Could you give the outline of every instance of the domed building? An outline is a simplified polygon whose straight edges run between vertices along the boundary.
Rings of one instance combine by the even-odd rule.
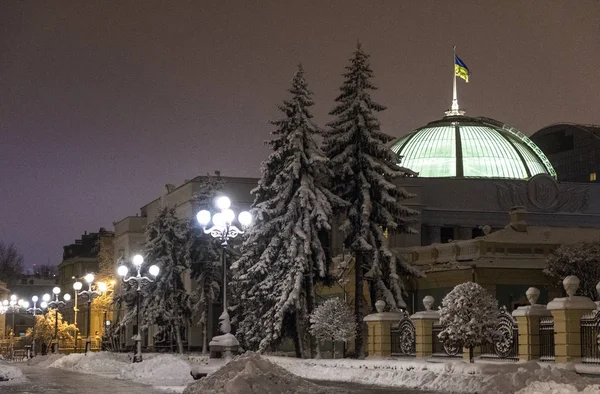
[[[401,159],[401,165],[418,173],[420,177],[435,178],[445,177],[472,178],[528,179],[539,174],[546,174],[556,178],[556,173],[546,156],[530,139],[516,129],[489,118],[473,118],[460,115],[458,116],[447,116],[439,120],[434,121],[395,141],[391,148]]]

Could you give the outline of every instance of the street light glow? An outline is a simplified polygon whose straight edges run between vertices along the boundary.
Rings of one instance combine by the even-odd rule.
[[[15,301],[17,300],[17,296],[13,294],[14,295],[11,295],[10,299],[11,301]]]
[[[46,303],[50,301],[51,296],[47,293],[45,294],[44,294],[42,298],[45,303],[46,301]]]
[[[235,218],[235,213],[230,209],[224,209],[222,212],[223,217],[225,221],[227,224],[231,224]]]
[[[29,302],[25,301],[24,302],[23,300],[22,305],[24,308],[28,308],[29,306]]]
[[[218,198],[217,197],[216,203],[217,207],[221,210],[225,210],[230,208],[231,204],[231,200],[226,196],[222,196]]]
[[[198,222],[204,227],[206,227],[209,223],[211,219],[211,213],[207,210],[201,210],[197,215],[196,217]]]
[[[212,220],[215,226],[218,227],[224,227],[225,223],[225,219],[223,214],[221,213],[216,213],[215,215],[214,213]]]
[[[38,301],[38,296],[34,295],[32,298],[32,300],[34,303]]]
[[[90,273],[85,276],[86,283],[91,284],[94,280],[94,275]]]
[[[124,265],[122,265],[118,267],[117,271],[118,275],[122,277],[126,276],[128,272],[128,268]]]
[[[245,227],[249,226],[252,222],[252,218],[251,214],[247,211],[242,211],[238,216],[238,220],[240,224],[244,227]]]
[[[43,301],[40,305],[40,306],[42,309],[46,309],[48,306],[47,302],[45,301]]]
[[[151,275],[156,277],[158,275],[159,271],[159,267],[155,265],[153,265],[149,267],[149,272]]]
[[[66,302],[70,301],[71,297],[69,293],[66,293],[63,297]]]
[[[56,295],[60,294],[61,290],[59,287],[54,287],[52,291],[55,295]]]
[[[107,286],[105,282],[97,282],[98,290],[102,293],[103,293],[107,290]]]
[[[137,267],[141,266],[143,264],[144,260],[143,256],[139,254],[136,254],[133,258],[133,264]]]
[[[82,289],[82,283],[78,281],[76,281],[73,285],[74,290],[78,291]]]

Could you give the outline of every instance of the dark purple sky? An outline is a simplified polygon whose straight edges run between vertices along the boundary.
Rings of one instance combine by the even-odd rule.
[[[370,55],[379,90],[374,98],[389,108],[379,117],[386,132],[397,137],[442,116],[451,102],[452,44],[473,73],[468,85],[459,80],[459,102],[471,116],[487,116],[509,123],[527,134],[556,121],[600,124],[600,2],[596,1],[396,1],[246,1],[30,1],[2,0],[0,10],[0,241],[14,242],[25,255],[26,265],[61,262],[62,248],[86,231],[96,231],[102,226],[112,229],[112,221],[138,212],[138,208],[161,194],[165,183],[181,184],[183,180],[217,169],[231,176],[257,176],[260,163],[268,154],[262,143],[270,134],[268,121],[279,115],[275,107],[284,97],[297,63],[302,61],[317,102],[314,112],[319,123],[325,123],[342,79],[340,75],[359,38]]]

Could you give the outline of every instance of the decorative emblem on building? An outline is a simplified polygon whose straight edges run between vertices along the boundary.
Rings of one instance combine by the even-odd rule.
[[[505,181],[496,183],[498,205],[501,209],[508,210],[512,207],[517,206],[523,206],[529,211],[556,212],[580,212],[584,210],[587,204],[589,187],[585,185],[558,183],[550,176],[546,174],[539,174],[526,181]]]

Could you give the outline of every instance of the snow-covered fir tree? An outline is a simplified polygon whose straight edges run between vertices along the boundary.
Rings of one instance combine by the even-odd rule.
[[[187,247],[191,268],[191,276],[196,282],[196,289],[193,295],[193,307],[194,314],[198,319],[198,324],[202,327],[203,337],[203,352],[208,351],[208,334],[207,329],[210,305],[218,300],[222,279],[222,265],[220,259],[220,245],[217,239],[205,233],[195,219],[188,220],[188,243]],[[211,210],[216,196],[222,191],[225,182],[221,176],[219,171],[215,171],[214,177],[207,173],[194,197],[194,204],[198,211],[204,209]]]
[[[345,302],[339,298],[330,298],[315,308],[310,317],[311,326],[310,333],[318,339],[323,341],[330,340],[334,342],[333,351],[333,358],[335,358],[335,341],[341,341],[346,342],[355,337],[356,329],[356,324],[354,316],[351,310]]]
[[[386,244],[385,233],[411,233],[416,232],[410,226],[417,212],[402,205],[401,201],[414,197],[403,188],[394,184],[393,179],[407,175],[398,165],[398,159],[386,144],[394,139],[380,130],[380,124],[375,114],[386,108],[372,100],[370,92],[377,89],[372,82],[373,75],[368,57],[359,44],[347,67],[341,92],[336,99],[337,106],[329,113],[336,118],[328,124],[329,128],[324,143],[324,149],[330,161],[329,165],[333,173],[330,184],[333,192],[350,204],[341,213],[345,220],[340,228],[344,238],[344,244],[355,256],[355,294],[362,295],[365,273],[372,281],[377,295],[394,309],[407,307],[404,301],[405,291],[401,275],[417,273],[412,267],[393,256]],[[356,352],[357,357],[364,358],[363,339],[363,297],[355,296],[355,313],[357,325]]]
[[[498,323],[498,309],[497,300],[478,284],[471,282],[467,282],[457,286],[443,298],[440,310],[440,323],[443,327],[438,336],[442,341],[447,341],[453,344],[468,348],[470,361],[473,362],[473,348],[482,344],[492,342],[496,335]]]
[[[314,138],[321,132],[314,124],[309,110],[313,103],[301,65],[292,80],[291,98],[278,107],[283,113],[283,118],[272,122],[276,129],[271,133],[276,137],[268,143],[273,151],[262,167],[262,175],[257,188],[253,192],[256,200],[251,208],[256,221],[248,232],[242,247],[242,257],[233,264],[236,301],[234,307],[239,337],[246,346],[262,351],[274,347],[281,339],[286,321],[292,329],[298,356],[309,357],[316,352],[316,341],[311,340],[309,332],[309,316],[314,308],[315,298],[314,282],[327,275],[327,261],[325,252],[319,236],[321,231],[329,231],[332,214],[331,202],[339,202],[320,182],[328,176],[325,156]]]
[[[192,313],[192,307],[191,298],[184,285],[183,278],[184,272],[190,268],[189,257],[187,250],[187,226],[184,220],[178,218],[174,208],[163,206],[159,210],[155,219],[147,225],[144,249],[145,268],[153,264],[158,266],[160,270],[159,274],[152,283],[143,288],[143,295],[140,309],[142,318],[141,329],[145,329],[149,326],[155,324],[159,329],[157,335],[171,335],[175,337],[179,353],[183,353],[183,340],[181,336],[181,331],[191,323]]]
[[[577,276],[580,280],[579,294],[594,299],[597,297],[596,286],[600,277],[600,241],[594,242],[580,242],[567,245],[563,245],[558,248],[548,257],[544,273],[550,276],[556,283],[559,288],[561,288],[563,279],[568,276],[573,275]]]

